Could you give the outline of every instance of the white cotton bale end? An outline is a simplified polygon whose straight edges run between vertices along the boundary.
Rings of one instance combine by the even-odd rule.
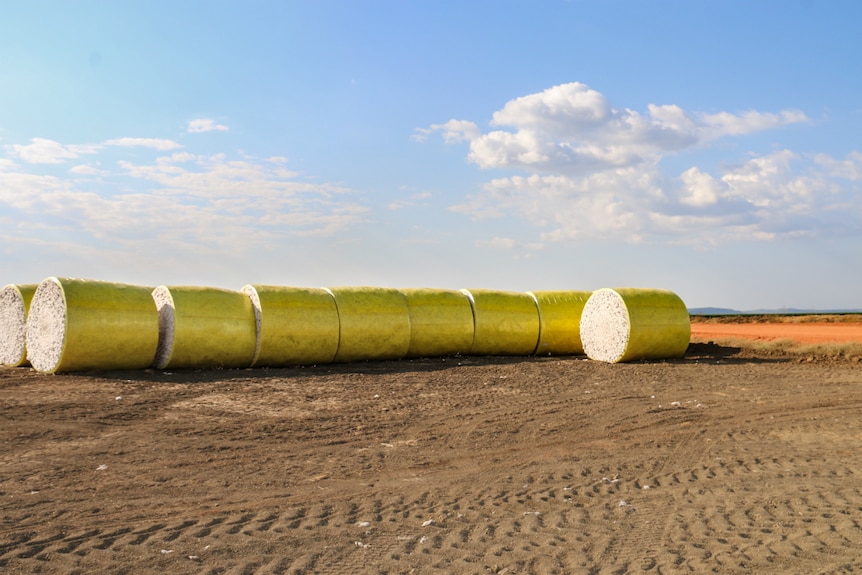
[[[482,289],[464,289],[460,291],[466,295],[472,306],[474,319],[474,338],[470,353],[474,355],[530,355],[535,352],[539,337],[540,326],[538,309],[535,299],[527,293],[512,292]]]
[[[252,367],[273,367],[291,365],[303,365],[332,362],[338,349],[339,337],[339,320],[337,308],[332,294],[325,289],[255,285],[246,285],[240,290],[251,298],[257,323],[257,346]]]
[[[690,316],[684,303],[675,293],[664,290],[632,288],[603,289],[594,292],[584,306],[580,326],[581,337],[586,355],[591,359],[612,363],[646,359],[665,359],[683,356],[688,348],[690,337]]]
[[[27,358],[37,371],[48,373],[91,370],[138,369],[147,367],[152,363],[157,347],[159,334],[158,313],[151,297],[151,288],[131,285],[89,280],[51,277],[45,280],[38,286],[31,301],[27,322]]]
[[[158,308],[159,332],[158,348],[153,365],[156,369],[175,369],[238,368],[249,367],[254,359],[257,337],[255,315],[250,298],[244,293],[216,288],[187,286],[158,286],[152,293],[151,298]]]
[[[34,284],[10,284],[3,287],[0,291],[0,365],[16,367],[29,365],[26,359],[26,323],[32,298],[38,286]]]
[[[591,291],[536,291],[527,293],[533,296],[538,307],[540,322],[540,334],[536,354],[567,355],[575,355],[584,353],[580,332],[580,320],[585,305],[592,293]]]
[[[340,325],[340,334],[338,350],[335,358],[335,362],[344,362],[364,360],[397,359],[405,357],[410,347],[410,320],[405,296],[397,290],[388,288],[368,287],[338,287],[329,289],[336,302]]]
[[[472,307],[467,297],[461,291],[417,288],[400,290],[406,299],[409,314],[410,332],[410,345],[406,355],[410,357],[435,357],[458,354],[467,354],[471,351],[474,335],[474,327]]]

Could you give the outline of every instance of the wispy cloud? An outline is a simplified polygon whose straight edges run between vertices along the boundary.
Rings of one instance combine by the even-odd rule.
[[[112,139],[104,142],[104,146],[131,147],[141,147],[150,148],[161,151],[165,151],[183,147],[178,143],[168,139],[128,137],[122,138]]]
[[[106,250],[133,250],[137,253],[183,252],[191,256],[220,249],[238,253],[259,249],[276,249],[293,238],[309,236],[329,237],[343,232],[365,220],[367,208],[356,200],[349,187],[309,180],[286,168],[286,159],[277,156],[267,159],[249,157],[233,158],[225,154],[201,155],[185,150],[159,154],[180,147],[171,140],[126,137],[104,142],[101,148],[86,148],[91,155],[114,147],[109,159],[97,155],[92,165],[76,164],[66,172],[67,177],[37,167],[27,169],[12,159],[0,157],[0,214],[14,214],[15,228],[5,232],[19,243],[31,241],[35,230],[48,230],[51,237],[61,233],[68,244],[101,245]],[[37,139],[32,145],[7,148],[12,155],[23,160],[54,158],[69,160],[81,153],[78,147],[51,142],[50,146]],[[138,154],[117,158],[117,152],[129,146],[143,146],[156,152],[149,160]]]
[[[422,142],[426,141],[431,134],[440,132],[445,142],[451,144],[476,139],[481,133],[479,127],[474,123],[470,121],[452,119],[442,124],[433,124],[427,128],[417,128],[411,138],[413,141]]]
[[[59,164],[71,159],[77,159],[83,155],[94,154],[98,152],[100,147],[96,145],[65,145],[49,139],[41,138],[33,138],[30,144],[23,145],[15,144],[8,147],[13,156],[32,164]]]
[[[79,159],[83,156],[97,154],[106,147],[143,147],[163,151],[180,148],[180,144],[168,139],[128,137],[107,140],[99,144],[63,144],[50,139],[42,138],[33,138],[30,144],[14,144],[6,147],[11,155],[31,164],[61,164],[71,160]]]
[[[87,176],[91,176],[104,175],[108,173],[93,166],[84,164],[80,164],[72,167],[69,170],[69,172],[76,175]]]
[[[426,201],[433,196],[430,192],[420,192],[412,194],[407,199],[399,199],[387,205],[388,209],[395,210],[419,206],[426,207],[430,204]]]
[[[229,127],[225,125],[216,123],[215,120],[211,119],[202,118],[188,121],[187,130],[188,133],[201,133],[215,131],[228,131]]]
[[[0,204],[18,211],[36,213],[41,205],[45,203],[46,198],[67,192],[71,188],[71,184],[54,176],[34,174],[19,171],[14,169],[0,169]],[[52,205],[45,205],[47,209],[52,209]]]
[[[509,250],[513,249],[518,245],[516,240],[511,238],[496,236],[488,240],[478,240],[474,243],[479,247]]]

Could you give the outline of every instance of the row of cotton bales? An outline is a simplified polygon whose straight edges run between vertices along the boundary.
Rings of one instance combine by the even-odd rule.
[[[271,367],[366,360],[455,355],[573,355],[586,353],[589,358],[609,362],[682,356],[689,345],[690,329],[687,308],[674,293],[662,290],[626,289],[615,290],[510,292],[494,290],[398,289],[375,287],[308,288],[280,286],[246,285],[239,291],[189,286],[160,286],[156,288],[89,280],[51,277],[37,285],[7,285],[0,293],[0,364],[11,366],[29,365],[44,373],[96,370],[153,368],[164,369]]]

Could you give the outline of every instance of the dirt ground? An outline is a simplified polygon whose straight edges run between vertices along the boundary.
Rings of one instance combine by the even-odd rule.
[[[774,355],[696,342],[683,359],[610,365],[578,357],[502,358],[456,357],[274,369],[168,372],[148,371],[42,375],[25,368],[0,368],[0,573],[204,573],[208,574],[549,573],[862,573],[862,364]]]

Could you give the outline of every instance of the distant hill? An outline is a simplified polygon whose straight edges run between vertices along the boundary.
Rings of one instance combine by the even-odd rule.
[[[688,312],[692,315],[739,315],[743,313],[737,310],[727,308],[709,307],[703,307],[701,308],[689,308]]]
[[[703,307],[699,308],[689,308],[690,315],[763,315],[768,314],[791,315],[816,314],[843,314],[862,313],[862,308],[852,309],[823,310],[811,309],[784,308],[778,309],[762,309],[743,311],[728,308],[710,307]]]

